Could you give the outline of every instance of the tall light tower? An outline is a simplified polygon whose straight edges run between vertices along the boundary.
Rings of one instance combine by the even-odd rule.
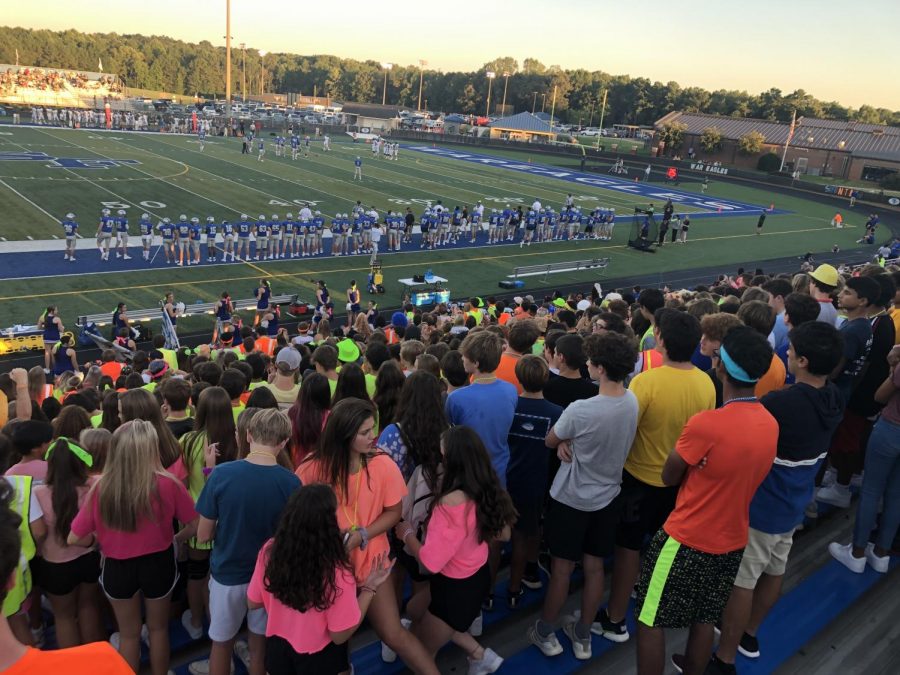
[[[259,53],[261,61],[260,64],[260,96],[264,95],[265,83],[265,72],[264,59],[268,52],[264,50],[260,50]]]
[[[489,113],[491,98],[491,92],[492,82],[496,75],[495,71],[487,71],[486,73],[489,83],[487,98],[486,111],[485,117],[489,117]]]
[[[508,82],[509,81],[510,73],[505,71],[502,76],[505,78],[504,87],[503,99],[501,108],[502,110],[502,114],[506,115],[505,107],[506,103]]]
[[[386,105],[386,99],[387,81],[388,73],[392,68],[393,64],[389,62],[382,62],[381,64],[384,70],[383,100],[381,105]]]
[[[242,62],[241,83],[241,87],[242,101],[246,103],[246,44],[242,42],[240,45],[240,48],[242,52]]]
[[[417,110],[421,111],[422,107],[423,81],[424,67],[427,66],[427,61],[419,59],[420,71],[420,81]]]

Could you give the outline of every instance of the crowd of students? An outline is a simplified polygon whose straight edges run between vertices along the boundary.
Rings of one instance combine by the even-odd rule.
[[[900,521],[899,272],[870,265],[845,278],[827,264],[807,274],[726,276],[691,291],[643,290],[496,301],[473,298],[461,307],[360,314],[347,327],[302,323],[295,337],[280,331],[273,349],[261,353],[251,335],[239,349],[139,350],[129,364],[76,366],[48,383],[42,367],[0,375],[0,483],[13,511],[0,508],[0,575],[7,580],[0,626],[0,666],[12,673],[46,672],[69,653],[66,672],[128,672],[139,668],[142,641],[148,645],[152,673],[166,675],[170,666],[169,619],[177,616],[192,639],[210,638],[210,659],[190,663],[190,673],[229,674],[234,655],[253,673],[349,673],[348,641],[365,618],[381,642],[384,661],[400,659],[415,673],[437,673],[436,653],[450,642],[467,654],[470,675],[497,672],[504,659],[481,641],[483,613],[495,610],[494,589],[506,541],[511,553],[506,604],[515,611],[527,592],[547,586],[542,607],[526,636],[547,657],[563,653],[560,628],[577,659],[591,659],[591,633],[619,643],[631,639],[625,621],[633,596],[639,672],[664,672],[666,628],[690,627],[686,651],[672,658],[680,672],[733,673],[736,654],[759,657],[758,628],[778,598],[794,535],[819,502],[847,508],[854,479],[861,495],[852,542],[830,544],[830,553],[852,571],[886,571]],[[561,617],[578,564],[584,574],[579,610]],[[40,651],[49,608],[59,651]],[[605,608],[606,563],[614,564]]]

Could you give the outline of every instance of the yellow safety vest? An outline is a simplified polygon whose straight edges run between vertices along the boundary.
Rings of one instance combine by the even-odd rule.
[[[3,615],[8,618],[18,612],[32,588],[32,579],[29,563],[34,558],[36,551],[36,545],[30,530],[30,506],[32,490],[32,476],[9,476],[5,478],[13,485],[14,495],[10,508],[22,518],[19,527],[20,532],[21,546],[18,566],[15,572],[14,585],[7,593],[2,606]]]

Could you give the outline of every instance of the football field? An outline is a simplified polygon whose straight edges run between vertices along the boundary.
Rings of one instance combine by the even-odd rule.
[[[236,298],[250,297],[259,277],[270,277],[275,293],[299,293],[302,300],[312,300],[315,279],[325,278],[338,302],[352,278],[364,286],[369,256],[331,257],[246,263],[208,264],[187,268],[167,267],[160,253],[150,266],[133,247],[130,260],[101,261],[93,240],[101,208],[125,209],[131,223],[131,246],[137,245],[136,222],[143,212],[153,219],[212,216],[218,221],[295,213],[307,202],[328,217],[347,211],[358,201],[381,212],[411,207],[418,218],[425,205],[440,200],[449,209],[482,201],[488,211],[510,204],[528,206],[536,199],[559,210],[569,192],[584,209],[615,208],[619,216],[613,242],[589,240],[552,242],[520,248],[518,243],[488,246],[483,234],[476,243],[430,251],[420,250],[418,236],[399,253],[382,253],[387,294],[377,299],[383,307],[397,306],[401,292],[397,280],[430,270],[446,278],[454,299],[498,292],[497,283],[521,265],[610,257],[606,277],[673,272],[720,264],[723,272],[764,259],[830,250],[835,243],[844,251],[855,248],[865,213],[844,214],[848,228],[835,231],[828,226],[835,207],[712,179],[708,192],[701,196],[698,183],[664,186],[663,176],[654,174],[649,183],[634,183],[634,176],[616,179],[604,173],[580,174],[574,159],[555,159],[526,153],[402,144],[397,162],[373,157],[368,144],[351,142],[349,136],[332,137],[331,152],[323,152],[321,139],[313,139],[309,157],[275,157],[270,135],[264,134],[267,150],[263,163],[254,154],[242,156],[240,139],[208,138],[202,153],[197,138],[188,136],[4,126],[0,128],[0,326],[34,322],[44,305],[57,303],[68,327],[78,314],[110,312],[122,300],[132,309],[153,308],[168,289],[185,303],[210,301],[226,289]],[[666,198],[672,198],[677,213],[692,214],[688,245],[668,246],[652,255],[626,248],[634,207],[654,202],[658,215]],[[525,292],[546,292],[560,285],[597,280],[597,272],[586,271],[525,278]],[[80,226],[77,263],[63,262],[61,218],[73,211]],[[775,203],[760,237],[754,230],[759,211]],[[363,159],[363,181],[352,181],[355,156]]]

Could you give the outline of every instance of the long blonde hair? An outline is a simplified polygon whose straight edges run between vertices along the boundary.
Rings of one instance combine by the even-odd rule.
[[[162,466],[159,455],[159,440],[153,424],[147,421],[137,419],[121,425],[114,433],[102,476],[97,484],[100,518],[107,527],[126,532],[136,532],[139,521],[145,517],[152,517],[152,502],[158,498],[157,479],[159,475],[167,475]]]
[[[133,420],[143,420],[151,423],[152,427],[157,431],[158,442],[157,443],[159,458],[163,467],[167,468],[177,461],[181,455],[181,447],[163,418],[160,407],[155,398],[149,391],[141,388],[122,392],[119,396],[119,403],[121,410],[121,419],[123,423]]]

